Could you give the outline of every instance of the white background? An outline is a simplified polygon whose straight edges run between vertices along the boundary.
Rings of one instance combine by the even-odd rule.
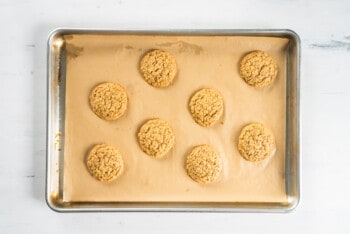
[[[350,1],[267,0],[263,1],[246,0],[240,1],[176,1],[128,1],[124,0],[112,1],[80,1],[68,0],[54,1],[0,0],[0,185],[0,233],[147,233],[176,233],[208,233],[216,231],[231,233],[350,233],[350,80]],[[46,45],[48,33],[57,27],[83,27],[125,29],[208,29],[287,28],[295,30],[302,38],[301,85],[301,103],[303,132],[302,199],[298,208],[291,214],[176,213],[56,213],[49,209],[44,200],[45,169],[46,69]]]

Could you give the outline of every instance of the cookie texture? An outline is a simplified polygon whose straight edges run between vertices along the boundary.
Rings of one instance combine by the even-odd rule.
[[[240,63],[240,73],[245,82],[250,85],[256,87],[262,87],[270,85],[275,79],[277,75],[278,71],[278,67],[275,59],[263,51],[254,51],[244,56]]]
[[[198,91],[194,94],[190,100],[189,105],[189,109],[192,116],[196,123],[204,127],[209,127],[215,124],[219,120],[223,113],[224,105],[223,99],[221,95],[217,90],[210,88],[205,88]]]
[[[147,155],[157,158],[163,158],[173,146],[175,141],[175,136],[171,127],[166,121],[158,118],[152,119],[143,124],[138,133],[138,139],[140,147]]]
[[[103,83],[96,86],[92,91],[89,97],[90,105],[93,111],[96,115],[102,119],[107,120],[115,120],[122,116],[125,112],[127,108],[128,99],[127,94],[125,90],[121,85],[113,83]]]
[[[239,138],[238,144],[238,148],[239,152],[243,158],[249,161],[254,162],[258,162],[263,160],[271,156],[275,153],[276,149],[275,139],[273,134],[271,130],[264,125],[260,123],[253,123],[244,127],[241,132]]]
[[[89,153],[86,162],[88,170],[93,177],[100,181],[105,182],[109,182],[114,180],[123,173],[124,165],[122,157],[118,150],[114,147],[106,144],[100,144],[94,146]]]
[[[200,145],[195,147],[187,157],[186,166],[187,174],[195,181],[202,184],[209,184],[215,182],[219,177],[221,173],[223,165],[222,159],[216,149],[209,145]]]
[[[143,76],[146,82],[152,86],[160,88],[165,87],[171,85],[176,75],[177,71],[177,67],[175,58],[168,52],[161,50],[154,50],[147,53],[142,59],[140,65],[140,69]]]

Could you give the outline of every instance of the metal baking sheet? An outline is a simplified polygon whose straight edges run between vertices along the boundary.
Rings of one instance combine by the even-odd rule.
[[[288,30],[195,30],[163,31],[125,31],[103,30],[59,29],[50,34],[48,45],[48,105],[47,128],[47,166],[46,199],[48,204],[53,210],[62,212],[69,211],[200,211],[231,212],[284,212],[292,210],[297,206],[300,196],[300,138],[299,115],[299,74],[300,52],[300,40],[295,32]],[[63,36],[72,34],[93,35],[156,35],[165,36],[169,35],[194,36],[235,36],[285,38],[289,40],[286,52],[287,57],[286,72],[286,107],[285,168],[285,189],[287,197],[286,202],[275,202],[271,201],[265,202],[183,202],[167,202],[163,201],[157,202],[150,201],[130,202],[122,202],[64,201],[63,196],[64,155],[65,119],[65,102],[66,94],[65,90],[66,74],[66,60]]]

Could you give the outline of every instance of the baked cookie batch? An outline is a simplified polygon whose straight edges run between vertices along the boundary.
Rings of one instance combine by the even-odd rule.
[[[240,133],[237,146],[240,154],[245,160],[252,162],[259,162],[274,155],[276,148],[275,139],[272,131],[266,126],[261,123],[251,123],[244,127]],[[120,84],[112,83],[103,83],[96,86],[88,97],[92,111],[101,119],[110,121],[117,120],[127,111],[128,99],[127,92]],[[201,184],[209,184],[218,180],[223,169],[223,160],[218,151],[212,145],[200,145],[194,147],[187,157],[185,166],[188,176],[194,181]],[[171,124],[162,119],[154,118],[145,121],[138,131],[137,136],[140,149],[149,156],[158,159],[162,158],[174,147],[175,137]],[[156,88],[164,88],[172,84],[177,72],[176,60],[170,53],[162,50],[155,50],[148,52],[140,61],[140,71],[145,81],[150,85]],[[102,182],[109,182],[114,180],[122,174],[124,167],[122,155],[115,147],[105,144],[94,145],[88,154],[86,161],[87,169],[93,177]],[[239,71],[242,78],[248,85],[259,88],[271,85],[277,76],[278,68],[275,59],[263,51],[253,51],[243,57],[239,65]],[[219,91],[212,88],[204,88],[194,92],[188,103],[188,109],[195,123],[203,127],[208,128],[216,124],[220,119],[224,111],[224,100]]]

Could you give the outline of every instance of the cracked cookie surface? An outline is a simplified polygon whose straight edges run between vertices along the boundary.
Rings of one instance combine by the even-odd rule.
[[[152,119],[143,124],[140,129],[138,133],[138,139],[140,147],[147,155],[157,158],[163,158],[169,151],[173,147],[175,140],[175,136],[171,127],[167,121],[157,118],[156,119]]]
[[[100,181],[105,182],[109,182],[114,180],[123,173],[124,165],[122,157],[118,150],[114,147],[107,144],[100,144],[94,146],[90,151],[87,158],[86,163],[89,173],[95,178]]]
[[[100,118],[106,120],[115,120],[122,116],[126,112],[128,100],[126,90],[121,85],[114,83],[103,83],[96,86],[92,91],[89,97],[90,105],[94,113]]]
[[[196,92],[191,98],[189,104],[189,109],[192,116],[196,123],[204,127],[209,127],[215,124],[219,120],[222,115],[224,107],[223,99],[221,95],[217,90],[210,88],[205,88]]]
[[[215,182],[219,177],[221,173],[223,165],[222,159],[216,149],[209,145],[201,145],[194,147],[190,154],[187,156],[186,165],[187,174],[195,181],[202,184],[209,184]]]
[[[161,50],[154,50],[147,53],[142,59],[140,63],[140,69],[143,76],[146,82],[150,85],[154,87],[162,88],[171,85],[176,75],[177,71],[177,67],[175,58],[168,52]]]
[[[270,85],[275,79],[277,75],[278,71],[278,67],[275,59],[263,51],[253,51],[244,56],[240,63],[240,74],[247,84],[254,87],[262,87]]]
[[[251,123],[243,128],[240,134],[238,142],[238,148],[239,152],[244,159],[253,162],[258,162],[263,160],[271,156],[275,153],[276,149],[275,139],[272,131],[264,125],[260,123]]]

